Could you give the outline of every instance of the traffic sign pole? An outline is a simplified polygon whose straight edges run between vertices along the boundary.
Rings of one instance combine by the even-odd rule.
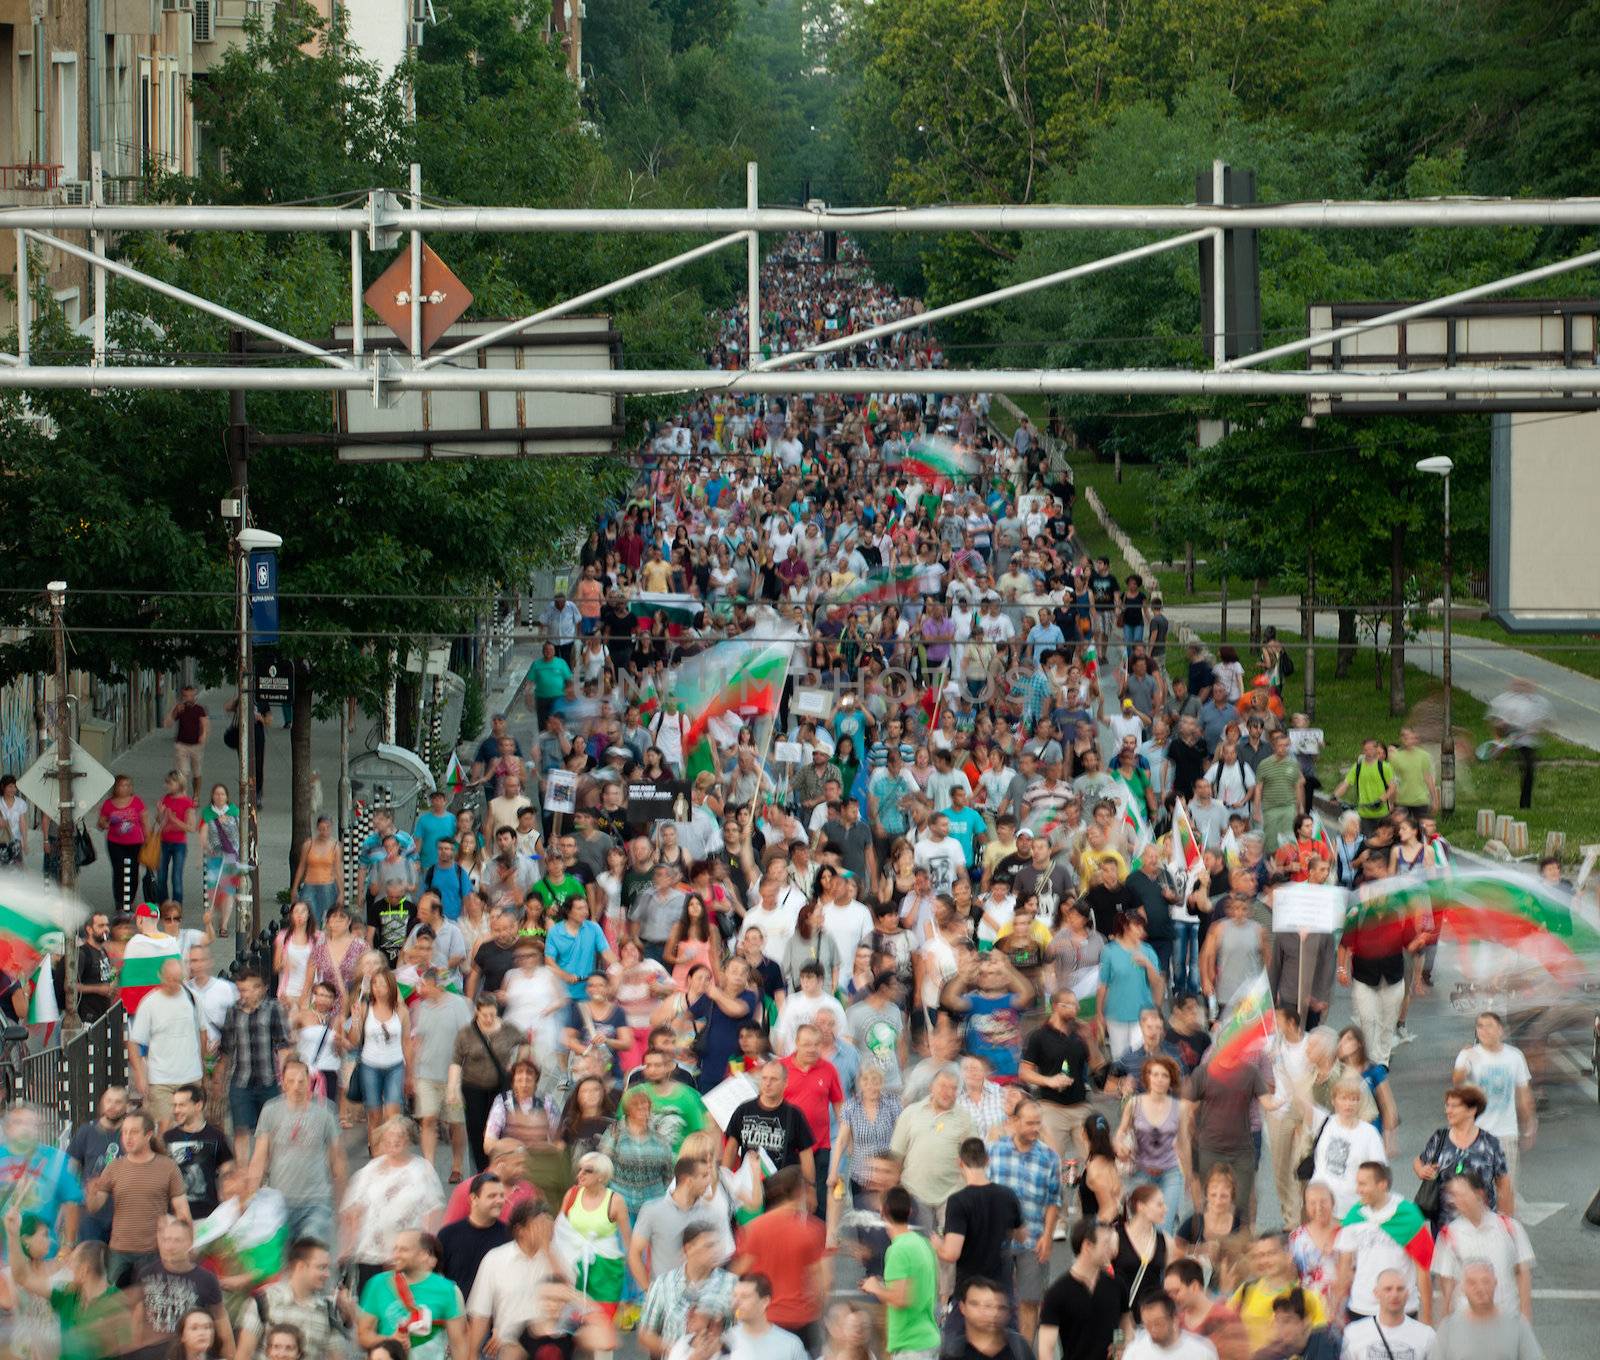
[[[67,587],[65,581],[52,581],[47,587],[51,609],[57,693],[56,726],[57,747],[55,777],[58,783],[57,827],[58,877],[64,894],[73,893],[76,881],[76,858],[73,783],[76,776],[72,758],[70,717],[67,702],[67,675],[63,616]],[[70,1036],[80,1027],[78,1005],[78,960],[79,932],[73,931],[67,934],[65,966],[66,1010],[63,1019],[64,1034]]]

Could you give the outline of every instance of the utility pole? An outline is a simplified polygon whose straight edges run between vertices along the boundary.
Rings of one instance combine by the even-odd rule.
[[[58,784],[57,835],[60,886],[64,896],[74,892],[76,882],[75,821],[73,782],[76,776],[72,761],[71,724],[67,701],[67,672],[63,614],[67,591],[67,582],[56,579],[47,585],[53,633],[57,698],[55,727],[56,731],[57,763],[55,774]],[[66,1011],[63,1022],[64,1031],[69,1035],[78,1029],[78,955],[79,933],[75,930],[67,934],[65,969],[66,991]]]
[[[251,782],[255,716],[250,692],[249,620],[249,553],[238,539],[248,525],[249,509],[248,501],[250,442],[245,389],[230,389],[227,446],[234,491],[236,522],[233,537],[238,597],[235,710],[238,760],[239,856],[244,874],[235,907],[235,958],[243,958],[255,935],[254,910],[258,884],[253,866],[254,796]],[[246,338],[243,329],[230,330],[229,351],[237,365],[245,362]]]

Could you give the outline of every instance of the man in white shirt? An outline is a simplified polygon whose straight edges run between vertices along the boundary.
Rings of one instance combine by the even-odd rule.
[[[847,978],[853,965],[856,948],[870,937],[873,929],[873,917],[869,909],[856,898],[854,880],[841,874],[836,880],[832,899],[823,903],[819,923],[822,929],[833,942],[838,955],[841,977]]]
[[[1504,1042],[1504,1024],[1499,1014],[1487,1011],[1478,1016],[1475,1029],[1477,1043],[1460,1051],[1455,1060],[1453,1080],[1456,1085],[1470,1083],[1481,1088],[1488,1103],[1476,1122],[1500,1141],[1507,1163],[1507,1181],[1515,1187],[1521,1147],[1532,1148],[1537,1128],[1536,1106],[1531,1089],[1531,1074],[1521,1050]]]
[[[1189,818],[1197,838],[1203,847],[1218,848],[1228,828],[1228,809],[1212,796],[1212,785],[1207,778],[1196,779],[1192,797],[1186,805]]]
[[[542,1287],[556,1275],[548,1253],[554,1225],[549,1207],[540,1200],[530,1200],[515,1205],[507,1222],[512,1240],[484,1254],[467,1301],[469,1340],[466,1354],[481,1355],[486,1340],[493,1337],[501,1346],[516,1342],[529,1322],[538,1315]]]
[[[1340,1360],[1429,1360],[1433,1352],[1434,1332],[1431,1327],[1406,1315],[1408,1285],[1400,1270],[1384,1269],[1374,1283],[1379,1312],[1355,1321],[1345,1330]]]
[[[773,1052],[782,1058],[794,1050],[797,1032],[802,1026],[813,1024],[819,1013],[826,1011],[833,1014],[837,1033],[847,1029],[844,1010],[839,1000],[824,988],[832,981],[824,978],[821,964],[811,959],[802,966],[800,972],[800,990],[786,993],[777,1021],[771,1032]]]
[[[1216,1360],[1217,1352],[1211,1342],[1195,1334],[1183,1331],[1177,1321],[1175,1304],[1168,1294],[1158,1290],[1141,1300],[1138,1310],[1141,1327],[1123,1352],[1123,1360]]]
[[[186,986],[198,1004],[200,1016],[210,1050],[215,1052],[220,1042],[222,1024],[229,1010],[238,1001],[238,991],[232,982],[213,975],[213,961],[209,946],[198,945],[191,948],[188,953],[189,977]]]
[[[1463,1171],[1446,1182],[1441,1192],[1450,1196],[1456,1215],[1438,1234],[1430,1274],[1441,1283],[1441,1315],[1467,1309],[1467,1298],[1461,1286],[1466,1264],[1481,1260],[1493,1267],[1495,1278],[1494,1302],[1499,1311],[1509,1315],[1519,1312],[1532,1321],[1532,1289],[1531,1270],[1535,1257],[1526,1231],[1515,1219],[1489,1211],[1484,1186],[1477,1172]]]
[[[144,1098],[146,1110],[164,1131],[171,1121],[173,1093],[181,1086],[204,1081],[203,1027],[196,999],[185,990],[183,979],[184,964],[173,955],[161,962],[158,987],[142,997],[130,1026],[127,1043],[132,1087]]]
[[[960,843],[949,835],[949,817],[944,811],[934,812],[930,823],[929,834],[914,847],[914,864],[928,869],[931,889],[936,895],[952,892],[957,877],[966,873],[968,867],[965,853]]]
[[[1337,1264],[1334,1313],[1338,1304],[1347,1304],[1352,1317],[1368,1318],[1380,1312],[1382,1301],[1379,1291],[1380,1279],[1392,1273],[1403,1285],[1401,1313],[1419,1313],[1425,1322],[1432,1318],[1430,1273],[1417,1264],[1387,1227],[1391,1219],[1409,1202],[1391,1191],[1391,1172],[1384,1163],[1367,1162],[1358,1169],[1356,1180],[1358,1199],[1354,1219],[1341,1228],[1334,1241]],[[1358,1352],[1359,1360],[1367,1360],[1367,1351]],[[1381,1360],[1381,1352],[1373,1355],[1373,1360]],[[1407,1213],[1407,1218],[1415,1214],[1414,1206]]]
[[[736,1324],[726,1335],[726,1344],[733,1360],[807,1360],[808,1352],[797,1335],[771,1323],[766,1315],[772,1294],[772,1284],[766,1275],[754,1273],[744,1277],[734,1287],[733,1301]]]

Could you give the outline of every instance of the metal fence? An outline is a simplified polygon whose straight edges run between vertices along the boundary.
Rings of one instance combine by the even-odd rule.
[[[62,1044],[25,1057],[20,1062],[20,1098],[38,1109],[43,1117],[46,1137],[53,1142],[64,1129],[74,1128],[95,1116],[99,1095],[109,1086],[127,1084],[128,1070],[125,1037],[125,1014],[119,1001],[97,1021],[85,1027]]]

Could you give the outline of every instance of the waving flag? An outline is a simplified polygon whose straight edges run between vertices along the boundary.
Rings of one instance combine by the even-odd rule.
[[[682,740],[686,777],[692,780],[701,770],[713,770],[716,762],[708,725],[716,718],[735,714],[743,719],[776,715],[781,700],[793,651],[790,643],[741,638],[722,642],[686,662],[680,670],[674,694],[690,721]]]
[[[933,436],[916,439],[908,449],[901,464],[908,473],[936,489],[940,489],[971,480],[981,468],[976,455],[948,440]]]
[[[273,1279],[283,1272],[289,1245],[287,1203],[281,1191],[264,1186],[255,1192],[243,1208],[236,1197],[225,1201],[208,1217],[195,1224],[194,1244],[196,1257],[219,1256],[226,1263],[222,1274],[248,1276],[252,1288]]]
[[[826,599],[829,604],[850,606],[883,603],[908,598],[916,593],[915,568],[909,564],[878,569],[838,590],[829,592]]]
[[[1312,813],[1313,825],[1313,844],[1318,854],[1332,864],[1337,860],[1333,843],[1321,821],[1319,814],[1314,809]]]
[[[629,613],[635,618],[650,620],[660,617],[670,624],[694,625],[704,612],[703,603],[697,598],[688,594],[643,592],[631,599],[628,605]]]
[[[120,999],[128,1016],[132,1017],[145,996],[159,985],[161,966],[167,958],[181,958],[178,939],[158,932],[151,934],[137,933],[127,941],[119,978]]]
[[[457,754],[452,750],[440,782],[449,795],[454,796],[458,794],[467,786],[467,774],[463,767]]]
[[[1098,671],[1098,654],[1096,646],[1090,641],[1082,650],[1080,658],[1086,679],[1094,677]]]
[[[1180,797],[1174,802],[1171,863],[1175,874],[1185,878],[1197,872],[1201,864],[1201,847],[1185,808],[1184,800]]]
[[[1151,831],[1145,803],[1142,797],[1115,772],[1118,784],[1118,799],[1121,806],[1120,820],[1133,848],[1130,863],[1134,863],[1151,840]]]
[[[68,937],[78,929],[87,914],[81,903],[56,889],[27,880],[20,874],[6,875],[0,891],[0,969],[14,979],[23,980],[35,973],[47,956],[64,951]]]
[[[1422,1269],[1430,1270],[1435,1246],[1432,1233],[1422,1212],[1411,1200],[1401,1198],[1396,1200],[1386,1218],[1379,1220],[1377,1215],[1386,1212],[1380,1209],[1375,1211],[1358,1201],[1342,1220],[1342,1226],[1358,1226],[1364,1222],[1375,1223]]]
[[[1219,1073],[1225,1073],[1255,1060],[1276,1031],[1276,1016],[1267,973],[1263,970],[1240,987],[1231,1000],[1209,1053],[1210,1068]]]

